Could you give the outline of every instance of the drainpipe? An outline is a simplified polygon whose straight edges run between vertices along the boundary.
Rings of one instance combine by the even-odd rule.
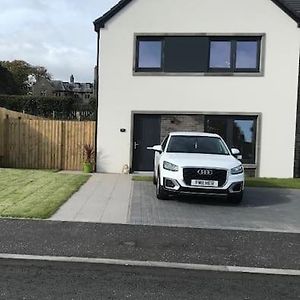
[[[295,150],[295,158],[294,173],[294,177],[299,178],[300,178],[300,58],[299,61],[299,68],[298,87],[298,99],[297,104],[296,131]]]
[[[94,171],[97,172],[97,146],[98,128],[98,121],[99,103],[99,67],[100,49],[100,29],[98,29],[97,32],[97,56],[96,75],[96,119],[95,138],[95,166]]]

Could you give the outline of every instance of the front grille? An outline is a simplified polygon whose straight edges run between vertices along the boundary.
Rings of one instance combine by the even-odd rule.
[[[218,187],[222,187],[225,185],[227,178],[227,170],[216,169],[200,168],[184,168],[183,171],[183,175],[185,184],[191,186],[191,181],[194,180],[207,180],[218,181]],[[201,175],[199,170],[204,170],[211,171],[213,172],[207,172],[211,174],[209,175]]]

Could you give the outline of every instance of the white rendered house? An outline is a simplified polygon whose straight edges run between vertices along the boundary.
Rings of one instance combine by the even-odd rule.
[[[144,172],[153,170],[153,152],[147,150],[148,146],[159,144],[170,131],[203,131],[220,134],[231,147],[239,148],[242,152],[244,165],[249,174],[262,177],[275,177],[286,178],[294,176],[294,168],[298,173],[300,141],[296,141],[300,33],[299,29],[300,17],[297,13],[300,5],[291,0],[150,0],[122,0],[108,12],[93,23],[98,34],[98,79],[99,85],[97,139],[97,172],[120,173],[126,165],[134,172]]]

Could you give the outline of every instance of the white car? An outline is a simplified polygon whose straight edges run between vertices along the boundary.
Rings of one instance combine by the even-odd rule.
[[[230,202],[239,203],[242,201],[244,188],[244,169],[242,163],[236,158],[241,158],[239,150],[234,148],[230,150],[222,138],[218,135],[214,134],[191,132],[178,132],[174,133],[170,133],[160,145],[147,148],[155,151],[155,159],[154,182],[156,185],[156,194],[158,199],[167,200],[170,195],[197,195],[227,197]]]

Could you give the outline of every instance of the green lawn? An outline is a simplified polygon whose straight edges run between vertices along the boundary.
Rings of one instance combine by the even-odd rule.
[[[246,181],[246,186],[249,187],[262,187],[281,188],[300,189],[300,179],[285,179],[265,178],[247,178]],[[152,177],[148,176],[133,176],[133,180],[136,181],[152,181]]]
[[[8,169],[0,169],[0,217],[40,218],[43,219],[49,218],[62,204],[88,180],[89,176],[83,175],[75,175],[59,174],[54,172],[48,171],[22,170]]]
[[[300,180],[299,178],[295,179],[285,179],[267,178],[247,178],[246,182],[246,186],[251,187],[263,187],[280,188],[299,189],[300,189]]]

